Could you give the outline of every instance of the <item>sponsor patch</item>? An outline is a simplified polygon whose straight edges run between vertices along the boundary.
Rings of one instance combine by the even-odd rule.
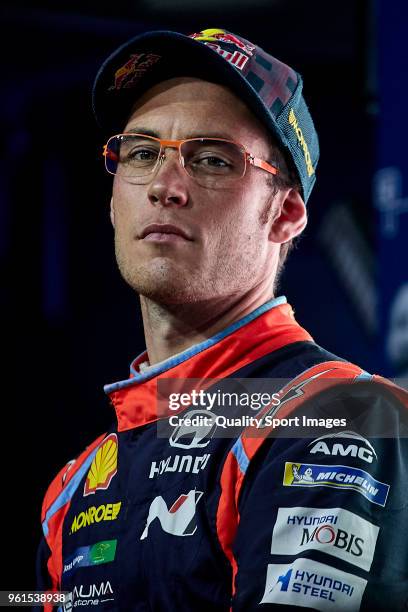
[[[93,494],[98,490],[107,490],[113,478],[117,472],[117,467],[118,445],[117,435],[113,433],[108,436],[103,442],[97,452],[93,460],[86,479],[84,487],[84,496]]]
[[[367,581],[356,576],[308,559],[298,558],[291,564],[268,564],[265,591],[260,603],[272,603],[305,607],[319,610],[324,612],[329,610],[354,612],[359,609]]]
[[[98,607],[105,603],[114,601],[114,593],[110,581],[96,583],[74,586],[73,591],[69,593],[64,605],[64,612],[71,612],[72,609],[80,606],[93,607]]]
[[[322,436],[314,440],[309,444],[310,448],[310,454],[323,454],[329,456],[337,456],[358,458],[368,463],[372,463],[374,459],[378,459],[375,449],[369,441],[358,433],[350,431],[344,431]]]
[[[379,528],[370,522],[347,510],[340,508],[321,508],[295,507],[293,508],[279,508],[276,522],[273,530],[271,550],[271,554],[284,555],[296,555],[306,550],[314,549],[344,560],[369,572],[373,559]]]
[[[176,426],[169,439],[170,446],[178,448],[203,448],[207,446],[214,434],[216,427],[216,415],[210,411],[204,410],[194,410],[188,413],[191,424],[181,424]],[[210,417],[206,420],[200,419],[200,417],[204,417]],[[195,423],[195,418],[197,421],[197,426]]]
[[[149,69],[161,59],[160,55],[149,53],[138,53],[136,54],[132,54],[124,65],[119,68],[115,73],[114,78],[114,83],[108,90],[115,90],[131,88]]]
[[[283,481],[283,486],[304,487],[313,487],[320,486],[351,490],[355,490],[371,502],[384,507],[385,506],[390,486],[375,479],[369,474],[363,470],[349,466],[337,465],[321,465],[302,463],[286,462],[285,467]]]
[[[246,41],[245,42],[234,35],[226,32],[225,30],[212,28],[204,30],[197,33],[190,34],[189,37],[203,42],[216,42],[218,41],[226,43],[231,44],[237,47],[241,50],[252,56],[256,46],[251,44]]]
[[[153,461],[151,464],[149,479],[153,478],[168,472],[172,473],[176,472],[181,473],[181,472],[197,474],[202,470],[204,470],[210,457],[210,454],[203,454],[205,455],[193,457],[192,455],[180,455],[170,456],[165,459],[158,461],[159,462]]]
[[[117,540],[106,540],[93,544],[93,545],[80,547],[69,557],[63,562],[63,574],[68,574],[80,567],[86,567],[95,565],[99,565],[111,562],[115,559]]]
[[[158,519],[163,530],[167,533],[177,536],[191,536],[197,531],[196,516],[196,507],[204,492],[194,490],[190,490],[188,494],[183,494],[179,496],[169,509],[166,503],[162,496],[157,496],[152,502],[150,506],[145,528],[140,539],[142,540],[148,537],[149,528],[151,523],[156,519]]]
[[[278,393],[279,400],[278,404],[269,409],[266,413],[262,415],[258,428],[263,427],[267,427],[267,417],[273,417],[280,408],[285,404],[293,400],[305,395],[307,391],[303,388],[323,375],[335,369],[336,368],[330,368],[325,370],[294,384],[291,381],[289,388],[285,387]]]
[[[99,522],[116,520],[120,511],[121,506],[121,502],[114,503],[102,504],[98,507],[92,506],[76,515],[73,520],[70,531],[70,535],[76,532],[80,529]]]
[[[208,42],[204,42],[204,44],[212,49],[220,55],[227,61],[240,70],[244,68],[249,59],[247,55],[238,51],[228,51],[224,49],[219,45],[214,43]]]
[[[315,172],[312,162],[309,149],[302,131],[298,124],[298,121],[293,108],[291,108],[288,117],[289,123],[293,129],[296,135],[298,142],[302,149],[304,154],[304,157],[308,175],[310,178]]]

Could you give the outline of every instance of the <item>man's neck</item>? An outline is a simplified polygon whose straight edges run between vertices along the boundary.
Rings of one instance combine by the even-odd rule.
[[[272,292],[269,288],[263,292],[241,296],[230,296],[223,298],[190,304],[162,305],[141,296],[141,305],[147,351],[150,364],[153,365],[187,349],[211,337],[244,317],[269,300],[273,298]]]

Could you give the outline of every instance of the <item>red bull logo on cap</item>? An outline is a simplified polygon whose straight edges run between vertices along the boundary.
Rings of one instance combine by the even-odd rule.
[[[211,48],[224,58],[227,61],[239,69],[242,70],[248,61],[249,60],[248,56],[243,53],[236,51],[233,53],[224,49],[218,45],[213,43],[208,42],[204,42],[204,44]]]
[[[122,89],[132,87],[134,83],[142,77],[148,69],[156,63],[161,57],[160,55],[145,53],[139,53],[137,54],[132,54],[125,64],[120,67],[115,73],[114,80],[114,85],[109,89]]]
[[[223,42],[235,45],[241,50],[251,56],[253,55],[253,51],[257,48],[255,46],[247,42],[240,39],[236,36],[225,31],[221,29],[216,29],[207,29],[197,33],[190,34],[189,37],[203,42]]]

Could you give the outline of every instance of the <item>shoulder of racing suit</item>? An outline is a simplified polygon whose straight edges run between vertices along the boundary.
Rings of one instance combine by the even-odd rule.
[[[322,386],[316,379],[303,387],[304,395],[292,400],[295,405],[285,415],[293,414],[302,419],[324,418],[327,425],[340,416],[345,418],[345,426],[333,432],[309,429],[305,437],[288,437],[265,427],[261,435],[243,431],[227,456],[220,479],[222,490],[217,520],[219,533],[228,533],[222,544],[233,568],[233,611],[240,612],[249,609],[257,602],[265,609],[281,604],[327,610],[327,601],[337,601],[335,610],[404,610],[408,600],[408,535],[401,527],[408,521],[408,500],[406,494],[408,455],[408,393],[382,377],[352,376],[352,368],[347,368],[331,383]],[[322,364],[308,373],[313,375],[327,364]],[[299,378],[290,384],[292,389],[300,383]],[[227,510],[235,500],[234,514]]]
[[[58,473],[49,486],[44,497],[41,513],[41,520],[44,539],[40,545],[37,563],[37,585],[39,589],[49,589],[58,590],[60,581],[62,562],[62,527],[70,501],[80,482],[91,464],[100,444],[105,439],[105,434],[101,435],[91,444],[75,459],[68,462]],[[46,557],[48,576],[44,577],[43,558],[40,557]]]

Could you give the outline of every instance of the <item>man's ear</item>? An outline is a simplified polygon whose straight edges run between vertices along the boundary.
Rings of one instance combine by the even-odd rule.
[[[113,227],[115,227],[114,212],[113,198],[112,196],[110,203],[110,216],[111,222]]]
[[[280,207],[273,222],[269,235],[269,239],[276,243],[284,243],[298,235],[303,231],[307,223],[307,216],[306,207],[301,195],[297,190],[291,188],[286,193],[280,205]]]

